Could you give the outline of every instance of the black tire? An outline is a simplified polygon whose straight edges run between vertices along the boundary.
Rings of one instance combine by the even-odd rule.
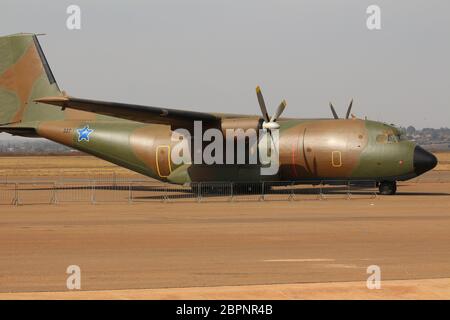
[[[382,195],[395,195],[397,190],[397,188],[396,181],[384,181],[379,183],[379,194]]]

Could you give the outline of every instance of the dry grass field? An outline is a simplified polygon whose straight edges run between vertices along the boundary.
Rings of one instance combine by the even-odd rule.
[[[142,177],[142,176],[129,170],[116,165],[91,156],[24,156],[0,157],[0,177],[28,177],[32,178],[57,177],[110,177],[114,174],[122,178],[133,177]]]
[[[435,154],[438,159],[438,165],[435,170],[450,170],[450,152],[439,152]]]

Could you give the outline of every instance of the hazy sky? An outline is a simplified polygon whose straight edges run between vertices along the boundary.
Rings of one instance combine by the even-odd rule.
[[[354,113],[358,116],[405,126],[411,124],[419,128],[450,126],[450,1],[440,0],[367,1],[363,0],[339,1],[333,0],[283,1],[177,0],[123,1],[99,0],[69,1],[32,1],[2,0],[0,6],[0,31],[3,35],[20,32],[47,33],[40,40],[60,87],[73,96],[194,110],[256,114],[260,113],[254,90],[256,85],[261,85],[271,114],[283,97],[289,102],[284,116],[301,117],[331,117],[327,102],[332,101],[342,116],[350,99],[355,98]],[[71,31],[66,28],[66,9],[72,3],[82,7],[81,30]],[[371,3],[381,6],[381,30],[369,31],[366,26],[366,9]]]

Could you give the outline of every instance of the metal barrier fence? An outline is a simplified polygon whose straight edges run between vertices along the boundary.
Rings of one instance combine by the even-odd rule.
[[[134,180],[124,181],[73,179],[75,180],[45,181],[16,181],[0,182],[0,205],[56,204],[65,203],[131,203],[154,202],[234,202],[263,201],[289,201],[361,198],[372,199],[377,197],[377,189],[375,181],[324,181],[312,183],[307,181],[247,183],[243,182],[199,182],[188,185],[176,185],[150,180]]]

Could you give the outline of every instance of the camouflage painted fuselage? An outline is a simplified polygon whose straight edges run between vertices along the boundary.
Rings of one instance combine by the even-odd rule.
[[[409,141],[399,141],[398,138],[389,140],[391,136],[400,137],[396,128],[381,123],[356,119],[352,120],[290,120],[280,120],[279,159],[279,170],[277,174],[268,176],[261,175],[260,164],[254,165],[195,165],[191,164],[177,165],[171,161],[170,152],[176,142],[172,142],[172,132],[169,126],[136,123],[131,121],[79,120],[44,121],[37,125],[38,135],[85,152],[156,179],[181,184],[193,181],[259,181],[334,180],[363,179],[380,181],[385,180],[403,180],[417,176],[413,164],[415,144]],[[79,140],[78,130],[87,126],[92,130],[88,140]]]
[[[221,130],[230,129],[260,129],[262,121],[261,117],[251,116],[208,113],[197,113],[179,110],[105,103],[67,97],[58,87],[35,35],[28,34],[0,37],[0,131],[19,135],[43,137],[82,151],[153,178],[178,184],[183,184],[195,181],[243,181],[250,182],[273,181],[364,180],[387,181],[406,180],[433,168],[436,163],[435,158],[413,143],[402,139],[398,128],[381,123],[357,119],[340,120],[330,119],[279,119],[280,130],[279,149],[279,169],[275,175],[261,175],[261,164],[211,164],[174,164],[170,155],[175,143],[172,139],[173,130],[198,119],[206,121],[207,126]],[[83,129],[88,130],[83,137],[79,131]]]

